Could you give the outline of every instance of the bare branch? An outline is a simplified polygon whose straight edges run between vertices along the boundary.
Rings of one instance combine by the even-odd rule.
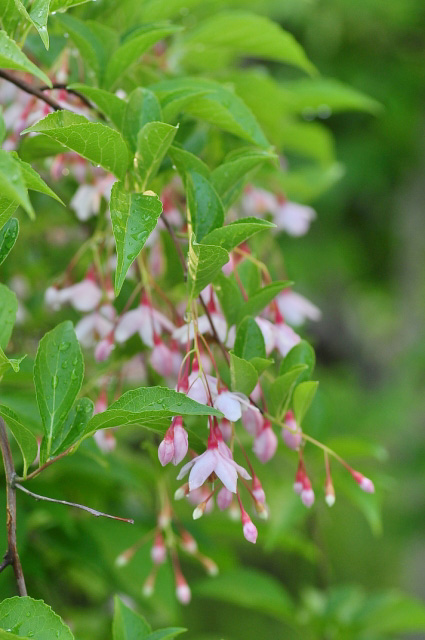
[[[74,507],[85,511],[96,517],[104,517],[132,524],[135,524],[133,519],[124,518],[105,513],[80,504],[62,500],[52,498],[40,495],[28,490],[28,489],[19,483],[15,483],[15,487],[28,495],[32,497],[36,500],[44,501]]]
[[[8,81],[27,93],[36,97],[41,100],[47,104],[55,110],[62,110],[63,108],[58,102],[49,96],[45,94],[39,89],[22,80],[14,75],[3,69],[0,72],[0,77],[1,77]]]

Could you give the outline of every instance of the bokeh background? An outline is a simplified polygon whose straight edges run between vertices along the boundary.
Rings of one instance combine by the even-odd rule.
[[[418,601],[425,597],[425,392],[425,259],[425,117],[425,5],[423,0],[289,0],[215,4],[218,10],[230,4],[252,8],[275,19],[295,35],[321,73],[360,90],[382,105],[371,112],[304,109],[301,117],[333,132],[332,156],[318,182],[288,182],[289,194],[313,205],[319,214],[308,236],[299,239],[279,238],[286,271],[299,290],[322,308],[323,319],[305,332],[316,348],[320,391],[306,423],[309,432],[351,459],[376,482],[377,497],[359,494],[335,468],[336,504],[330,511],[320,499],[308,514],[293,497],[291,487],[295,459],[284,450],[261,474],[272,511],[270,522],[259,525],[259,543],[252,548],[240,536],[240,525],[215,512],[193,524],[190,505],[178,505],[184,523],[198,538],[199,547],[220,565],[220,576],[208,579],[189,559],[183,566],[193,591],[193,604],[183,610],[175,601],[170,567],[161,568],[155,595],[149,600],[141,596],[141,586],[150,568],[149,545],[143,547],[128,566],[117,569],[114,558],[154,524],[155,500],[151,488],[151,466],[140,452],[150,445],[139,441],[137,432],[126,431],[116,453],[104,458],[89,446],[54,467],[33,485],[35,491],[69,498],[117,513],[129,511],[137,515],[135,528],[90,518],[61,507],[35,503],[19,494],[19,540],[31,594],[44,599],[72,625],[79,640],[99,640],[110,637],[111,595],[116,592],[130,598],[155,627],[178,623],[188,628],[187,640],[315,639],[376,640],[391,637],[425,638],[425,614]],[[20,239],[1,274],[6,282],[14,274],[29,274],[29,288],[24,297],[28,317],[14,338],[18,346],[34,326],[45,331],[62,317],[48,318],[42,304],[44,289],[66,264],[81,240],[74,216],[41,197],[37,202],[44,209],[33,226],[23,224]],[[27,401],[19,400],[19,410],[36,423],[36,411],[30,392]],[[80,11],[97,19],[112,3],[101,1]],[[0,597],[14,593],[12,577],[4,572],[0,580]],[[320,454],[309,452],[313,476],[322,483]],[[275,77],[291,79],[291,71],[270,65]],[[13,406],[13,390],[6,380],[2,398]],[[31,366],[30,358],[18,383],[27,388]],[[4,547],[4,527],[0,528],[0,541]],[[63,197],[69,203],[72,187]]]

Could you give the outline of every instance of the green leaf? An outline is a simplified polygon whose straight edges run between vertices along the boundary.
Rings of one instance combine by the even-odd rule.
[[[125,605],[119,597],[115,595],[114,600],[114,613],[112,629],[112,640],[146,640],[152,631],[150,626],[144,618]]]
[[[143,247],[150,234],[154,229],[162,212],[162,204],[158,197],[139,193],[129,193],[121,183],[115,183],[112,188],[110,204],[111,218],[117,253],[117,265],[115,275],[115,296],[119,293],[124,282],[127,271]]]
[[[38,451],[38,446],[36,438],[30,430],[22,424],[22,420],[11,409],[4,405],[0,405],[0,415],[4,420],[12,433],[21,451],[23,459],[23,476],[26,477],[29,465],[33,462],[37,455]]]
[[[92,162],[115,174],[119,179],[124,177],[129,165],[129,156],[127,147],[120,133],[104,124],[91,122],[83,116],[66,111],[57,111],[49,115],[31,127],[24,132],[40,132],[52,138]]]
[[[210,176],[210,172],[208,167],[202,160],[192,153],[176,146],[171,146],[169,150],[169,154],[184,183],[190,171],[193,171],[201,175],[208,180]]]
[[[243,319],[246,316],[257,316],[281,291],[289,286],[292,283],[288,281],[277,281],[263,287],[250,296],[248,300],[244,304],[240,310],[239,315],[239,321]]]
[[[238,278],[242,284],[243,289],[248,296],[249,297],[253,295],[261,288],[262,280],[262,274],[258,266],[248,259],[242,261],[237,267]]]
[[[6,136],[6,127],[3,116],[2,111],[2,107],[0,107],[0,145],[3,143]]]
[[[35,600],[27,596],[20,597],[17,596],[3,600],[0,604],[0,628],[6,630],[12,629],[21,638],[30,638],[33,640],[74,640],[74,637],[69,628],[51,608],[41,600]]]
[[[2,196],[6,197],[9,201],[15,201],[21,205],[32,219],[35,215],[30,201],[26,185],[20,165],[12,153],[0,149],[0,179],[2,187]]]
[[[18,206],[18,202],[15,200],[3,195],[0,195],[0,227],[1,229],[12,216],[16,210]]]
[[[87,425],[93,414],[94,405],[91,399],[84,397],[77,400],[71,410],[57,435],[53,441],[51,453],[57,455],[65,451],[80,440],[85,431]]]
[[[177,118],[181,112],[186,111],[191,102],[195,99],[202,97],[208,93],[208,90],[203,90],[196,88],[192,88],[184,88],[180,91],[177,90],[169,94],[163,99],[161,104],[165,120],[169,121]]]
[[[93,0],[50,0],[50,12],[53,13],[59,11],[64,11],[71,7],[86,3]]]
[[[219,197],[211,183],[202,175],[192,170],[188,170],[186,177],[186,190],[189,208],[195,235],[199,241],[203,240],[206,235],[218,227],[221,227],[224,221],[224,211],[223,206]]]
[[[153,632],[146,637],[146,640],[173,640],[177,636],[187,631],[188,630],[184,628],[174,627],[157,630]]]
[[[18,359],[9,359],[4,353],[3,349],[0,346],[0,379],[11,367],[16,374],[19,370],[21,361],[27,356],[24,356]]]
[[[15,640],[19,638],[21,637],[9,632],[2,630],[0,630],[0,640]]]
[[[294,366],[287,372],[277,377],[270,386],[269,391],[270,398],[276,412],[280,411],[283,405],[290,401],[295,386],[300,376],[309,367],[305,364],[300,364]]]
[[[263,16],[243,11],[219,11],[213,16],[202,22],[199,27],[191,32],[184,42],[185,63],[193,68],[206,69],[216,69],[228,67],[234,58],[246,56],[269,59],[296,66],[310,73],[315,73],[315,67],[308,59],[303,49],[291,34],[283,30],[278,24]]]
[[[221,308],[229,326],[236,324],[240,309],[244,303],[244,300],[241,291],[234,278],[227,277],[221,271],[214,280],[214,288],[220,303]]]
[[[311,345],[307,341],[303,340],[292,348],[282,361],[279,372],[279,376],[293,369],[294,366],[301,364],[307,365],[306,369],[299,379],[300,382],[307,380],[310,378],[315,366],[315,352]]]
[[[5,30],[12,39],[18,26],[22,19],[20,14],[16,6],[15,0],[3,0],[0,4],[0,17],[3,29]]]
[[[382,106],[376,101],[350,86],[344,84],[338,80],[330,78],[316,77],[289,81],[282,84],[283,89],[287,91],[290,96],[291,102],[291,107],[299,113],[306,110],[320,112],[324,106],[332,112],[337,112],[351,110],[365,111],[376,114],[382,111]]]
[[[250,363],[254,366],[258,374],[259,375],[260,375],[269,367],[273,364],[274,364],[274,360],[272,359],[264,358],[256,356],[250,359]]]
[[[258,375],[254,366],[249,362],[237,356],[231,352],[230,359],[231,387],[233,391],[238,391],[249,396],[258,382]]]
[[[49,86],[52,86],[51,82],[47,75],[31,62],[14,41],[10,38],[8,36],[5,31],[0,31],[0,68],[9,69],[26,72],[39,78],[41,81]]]
[[[46,460],[50,456],[53,443],[68,415],[81,388],[84,372],[84,365],[81,350],[71,321],[65,321],[47,333],[40,341],[34,364],[34,381],[38,406],[44,429],[46,441],[45,450]]]
[[[355,619],[355,623],[360,625],[375,637],[375,634],[383,635],[392,634],[419,633],[425,631],[425,606],[423,602],[396,591],[390,591],[390,592],[370,597],[363,610]]]
[[[47,30],[47,24],[49,13],[49,4],[50,0],[34,0],[30,7],[28,12],[21,0],[15,0],[18,9],[25,18],[36,28],[45,47],[47,50],[49,47],[49,38]]]
[[[27,189],[39,192],[49,196],[55,199],[61,204],[65,206],[63,202],[60,198],[44,181],[37,172],[33,169],[29,163],[25,162],[16,154],[12,151],[12,155],[19,164]]]
[[[150,87],[158,96],[161,102],[165,99],[169,100],[171,95],[176,92],[180,93],[184,89],[202,92],[202,94],[192,100],[185,108],[185,113],[206,121],[261,147],[269,147],[269,144],[253,114],[243,101],[229,89],[212,80],[194,77],[184,77],[161,82]]]
[[[234,353],[239,357],[245,360],[249,360],[255,357],[266,358],[266,354],[264,340],[262,333],[254,318],[246,316],[237,329],[234,349]]]
[[[197,243],[193,236],[189,246],[188,266],[189,280],[189,294],[191,299],[196,298],[207,285],[215,279],[220,272],[222,267],[229,261],[229,253],[220,247]]]
[[[125,393],[104,412],[93,416],[87,426],[85,436],[90,435],[99,429],[133,424],[137,424],[151,430],[162,430],[169,425],[169,419],[175,415],[188,416],[215,416],[222,417],[221,413],[215,409],[198,403],[189,398],[185,394],[163,387],[142,387]]]
[[[122,129],[124,114],[126,107],[126,102],[111,92],[79,83],[69,84],[69,88],[78,91],[96,105],[103,114],[108,117],[113,124],[120,130]]]
[[[67,33],[79,51],[81,55],[82,60],[93,70],[98,81],[101,82],[106,65],[109,53],[107,48],[111,43],[103,42],[100,36],[93,30],[88,22],[82,21],[70,15],[60,13],[55,16],[55,21],[57,21],[62,28],[63,32]]]
[[[40,134],[37,136],[25,136],[21,141],[19,152],[20,157],[27,162],[31,162],[36,159],[40,159],[59,154],[66,153],[67,151],[66,147],[61,144],[57,141],[45,135]]]
[[[293,395],[293,404],[296,420],[299,425],[301,425],[304,417],[312,402],[316,393],[319,383],[315,381],[305,381],[297,385]]]
[[[132,150],[136,152],[138,144],[138,135],[141,129],[148,123],[154,121],[161,121],[162,117],[161,108],[157,98],[153,92],[148,89],[142,87],[138,87],[130,94],[125,109],[122,126],[123,135],[129,143]]]
[[[276,225],[266,220],[261,220],[257,218],[243,218],[242,220],[238,220],[218,229],[215,229],[205,236],[204,242],[208,244],[216,244],[224,249],[230,251],[244,242],[260,231],[268,229],[273,229]]]
[[[106,67],[104,84],[106,88],[110,88],[114,86],[119,78],[127,71],[129,67],[137,61],[141,55],[157,42],[181,29],[178,25],[164,24],[154,24],[141,27],[131,33],[130,35],[112,55]]]
[[[155,176],[176,134],[178,128],[171,125],[160,122],[148,122],[139,132],[137,138],[137,149],[138,171],[142,181],[142,189],[144,190],[149,186],[150,182]]]
[[[6,348],[10,339],[13,329],[15,323],[18,306],[18,302],[15,293],[10,290],[6,285],[0,283],[0,347],[4,349]]]
[[[222,199],[226,209],[238,198],[246,182],[252,179],[255,171],[261,167],[266,161],[270,161],[277,158],[273,153],[249,149],[230,159],[217,167],[211,174],[211,179],[214,186]]]
[[[246,608],[250,611],[256,611],[273,616],[281,620],[293,619],[293,605],[291,599],[278,580],[264,572],[252,569],[242,568],[227,571],[212,580],[208,578],[193,584],[193,592],[196,596],[220,601]]]
[[[19,221],[15,218],[11,218],[0,230],[0,265],[3,263],[12,249],[17,239],[19,232]]]

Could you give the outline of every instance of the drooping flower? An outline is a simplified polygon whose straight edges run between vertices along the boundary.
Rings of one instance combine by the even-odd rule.
[[[46,290],[45,297],[46,304],[55,310],[59,309],[63,303],[69,302],[77,311],[86,312],[94,310],[99,304],[103,296],[102,291],[96,283],[93,272],[89,272],[83,281],[62,289],[55,287],[50,287]]]
[[[321,312],[319,308],[303,296],[295,292],[288,288],[283,291],[276,297],[275,301],[281,314],[290,325],[299,326],[303,324],[306,320],[317,321],[321,319]]]
[[[151,552],[150,553],[152,561],[155,565],[159,565],[164,563],[166,558],[166,549],[163,536],[161,532],[157,531],[155,535],[154,543],[151,548]]]
[[[154,333],[154,346],[150,356],[150,363],[155,371],[164,377],[168,377],[172,375],[174,371],[174,367],[173,354],[169,347],[168,347],[156,333]]]
[[[271,459],[275,454],[278,442],[277,437],[272,428],[270,421],[264,419],[262,428],[260,432],[254,440],[253,451],[261,462],[265,463]]]
[[[215,433],[211,431],[208,440],[207,450],[202,454],[193,459],[184,466],[177,477],[180,481],[190,470],[189,479],[189,490],[192,491],[202,486],[212,473],[214,472],[228,490],[236,494],[237,480],[238,474],[246,479],[250,479],[250,476],[246,470],[235,462],[229,449],[224,443],[218,441]]]
[[[295,419],[294,412],[290,410],[286,412],[284,423],[285,425],[282,429],[282,437],[285,443],[289,448],[294,450],[298,450],[302,442],[302,432]]]
[[[96,176],[92,184],[81,184],[78,188],[70,202],[70,206],[76,213],[78,219],[83,222],[87,221],[91,217],[98,214],[100,207],[102,197],[109,201],[112,186],[115,180],[114,175],[108,174],[106,176],[98,177]]]
[[[179,464],[185,457],[188,449],[188,435],[183,426],[183,422],[182,417],[178,416],[173,419],[171,425],[167,431],[164,438],[160,444],[158,450],[158,457],[163,467],[171,461],[175,465]]]
[[[116,313],[115,308],[111,305],[102,305],[99,309],[83,317],[77,324],[75,328],[77,337],[82,346],[87,347],[91,347],[96,345],[98,341],[104,339],[113,330]]]
[[[144,344],[150,347],[154,347],[154,333],[161,335],[163,329],[171,333],[174,331],[174,325],[166,316],[152,306],[146,298],[144,298],[138,307],[123,314],[117,324],[115,332],[115,338],[118,343],[122,343],[138,332]]]
[[[368,493],[375,493],[375,488],[373,482],[368,478],[359,472],[354,470],[350,470],[350,472],[353,477],[362,490]]]
[[[274,221],[278,228],[278,229],[286,231],[288,234],[296,237],[305,235],[309,229],[311,223],[316,217],[316,211],[311,207],[291,202],[282,197],[278,197],[278,206],[274,214]]]

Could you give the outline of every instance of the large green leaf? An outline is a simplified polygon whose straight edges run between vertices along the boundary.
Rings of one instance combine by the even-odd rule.
[[[125,108],[122,126],[123,135],[134,152],[137,150],[138,142],[138,136],[140,131],[147,123],[155,121],[162,121],[161,107],[155,94],[148,89],[141,87],[137,87],[130,95]]]
[[[277,579],[265,573],[254,569],[242,568],[227,571],[213,579],[199,581],[193,585],[193,592],[196,596],[220,601],[246,608],[250,611],[256,611],[273,616],[281,620],[293,619],[293,604],[288,594]]]
[[[258,57],[274,60],[296,66],[310,73],[316,70],[307,57],[303,49],[290,33],[286,32],[276,23],[266,17],[243,11],[219,11],[213,16],[202,22],[198,28],[190,33],[186,38],[183,44],[186,64],[193,68],[208,69],[226,68],[235,56],[245,56]]]
[[[21,451],[23,459],[23,476],[26,476],[29,465],[33,462],[37,455],[38,451],[38,446],[37,441],[33,433],[28,428],[24,426],[22,419],[18,415],[5,405],[0,405],[0,415],[4,420],[12,433]]]
[[[3,263],[12,249],[17,239],[19,232],[19,221],[15,218],[11,218],[0,230],[0,265]]]
[[[234,351],[237,356],[243,359],[248,360],[255,357],[266,358],[266,355],[264,339],[260,329],[253,317],[245,317],[238,327],[235,340]]]
[[[37,401],[44,429],[46,442],[44,449],[46,458],[50,457],[53,441],[60,432],[61,428],[67,417],[81,388],[84,372],[84,365],[81,350],[71,321],[65,321],[46,334],[40,341],[34,364],[34,379]]]
[[[148,429],[159,430],[169,423],[169,419],[174,415],[189,416],[206,416],[213,415],[221,417],[221,413],[215,409],[198,403],[189,398],[185,394],[163,387],[142,387],[125,393],[104,412],[93,416],[87,426],[85,435],[90,435],[99,429],[134,424],[138,424]]]
[[[0,347],[4,349],[6,348],[10,339],[15,322],[18,306],[18,302],[15,293],[10,290],[6,285],[0,283]]]
[[[0,31],[0,68],[21,71],[28,73],[37,77],[44,83],[51,87],[51,82],[47,75],[27,58],[27,57],[13,40],[9,38],[5,31]]]
[[[210,179],[210,172],[208,166],[199,158],[194,154],[186,150],[176,146],[171,146],[169,150],[169,154],[184,183],[190,171],[193,171],[201,175],[206,179]]]
[[[107,116],[114,125],[121,131],[126,105],[125,101],[120,98],[113,93],[105,90],[79,83],[69,84],[69,89],[74,89],[82,94],[98,107],[103,114]]]
[[[114,613],[112,629],[112,640],[146,640],[146,639],[152,631],[150,626],[144,618],[125,605],[119,597],[115,595],[114,602]]]
[[[18,206],[18,202],[16,200],[0,194],[0,227],[1,229],[12,216],[16,210]]]
[[[0,4],[0,21],[3,28],[12,39],[18,26],[22,19],[16,5],[15,0],[3,0]]]
[[[0,604],[0,628],[4,630],[9,630],[16,634],[19,638],[29,638],[33,640],[74,640],[74,637],[69,628],[51,608],[41,600],[35,600],[27,596],[20,597],[16,596],[3,600]]]
[[[234,353],[230,353],[230,362],[231,384],[232,391],[238,391],[247,395],[248,395],[252,392],[258,381],[258,375],[254,366],[248,361],[238,357]]]
[[[300,377],[299,382],[304,381],[309,379],[315,367],[315,353],[313,348],[307,341],[303,340],[290,350],[283,360],[280,367],[279,374],[280,375],[284,374],[293,369],[295,365],[305,364],[306,368]]]
[[[227,251],[220,247],[198,243],[194,239],[190,242],[189,249],[188,263],[189,283],[189,294],[192,299],[197,297],[205,287],[217,277],[223,266],[229,261],[229,255]]]
[[[162,122],[149,122],[143,126],[137,137],[137,165],[138,171],[142,180],[142,189],[144,190],[150,185],[150,181],[154,178],[176,134],[178,128]]]
[[[64,11],[69,8],[75,6],[89,2],[94,0],[50,0],[50,12],[53,13],[57,11]]]
[[[184,77],[176,79],[167,80],[150,87],[158,96],[160,101],[169,100],[171,95],[176,92],[180,93],[183,89],[203,92],[198,97],[193,99],[185,108],[185,113],[192,115],[208,122],[262,147],[269,147],[269,144],[253,114],[242,100],[228,88],[212,80],[194,77]]]
[[[209,180],[208,180],[201,174],[193,170],[189,170],[186,175],[186,194],[192,222],[195,235],[198,241],[202,241],[207,234],[223,224],[224,220],[224,211],[222,203],[217,193]]]
[[[117,250],[117,264],[115,276],[115,295],[119,293],[123,284],[127,271],[143,247],[150,234],[154,229],[162,212],[162,204],[158,197],[139,193],[129,193],[122,184],[117,182],[113,185],[110,204],[112,226]]]
[[[34,0],[27,11],[25,6],[21,0],[14,0],[19,11],[22,15],[25,18],[36,28],[45,47],[47,50],[49,47],[49,38],[47,30],[47,24],[49,13],[49,4],[50,0]]]
[[[146,640],[172,640],[183,633],[187,631],[185,628],[175,627],[168,627],[170,628],[160,629],[153,632],[146,637]]]
[[[120,133],[104,124],[91,122],[83,116],[66,111],[58,111],[49,115],[25,131],[42,133],[52,138],[95,164],[99,165],[122,179],[125,175],[129,165],[129,155],[127,147]]]
[[[132,32],[129,36],[112,55],[106,67],[104,84],[106,88],[110,88],[114,86],[122,75],[127,71],[129,67],[137,61],[141,55],[157,42],[181,29],[180,26],[164,23],[144,26]]]
[[[91,399],[84,397],[77,400],[68,415],[58,432],[53,442],[51,453],[57,455],[65,451],[80,440],[85,431],[87,425],[93,414],[94,405]]]
[[[12,153],[0,149],[0,177],[2,192],[2,196],[8,199],[9,204],[16,201],[19,204],[26,210],[30,217],[34,217],[34,211],[30,202],[25,180],[19,163]]]
[[[60,198],[44,181],[36,171],[32,168],[30,164],[22,160],[16,153],[12,152],[13,157],[19,164],[23,178],[25,182],[27,189],[39,192],[49,196],[53,198],[63,205],[64,203]]]
[[[239,314],[241,308],[244,303],[244,300],[240,288],[233,277],[227,277],[221,271],[214,280],[214,288],[220,303],[221,308],[229,326],[236,324]]]
[[[311,404],[317,391],[318,385],[319,383],[315,381],[304,381],[296,386],[293,396],[293,403],[295,416],[298,424],[302,423],[303,419]]]
[[[308,368],[306,364],[300,364],[294,366],[285,373],[277,377],[269,387],[269,393],[271,401],[276,412],[280,411],[283,405],[287,405],[291,398],[294,388],[302,373]]]
[[[289,281],[277,281],[263,287],[251,295],[242,307],[239,313],[239,320],[242,320],[246,316],[254,315],[255,316],[263,310],[280,292],[291,284]]]
[[[268,221],[250,217],[239,220],[237,220],[227,225],[216,229],[207,234],[202,240],[208,244],[215,244],[224,248],[228,251],[230,251],[258,232],[275,227],[276,226]]]

